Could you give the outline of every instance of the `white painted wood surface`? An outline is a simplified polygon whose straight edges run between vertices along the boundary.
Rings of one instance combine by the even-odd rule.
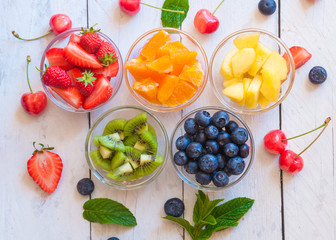
[[[2,129],[0,137],[0,152],[2,157],[0,171],[2,178],[0,189],[0,239],[9,240],[27,239],[42,240],[48,239],[103,240],[114,235],[122,240],[139,240],[146,239],[175,240],[190,239],[179,226],[160,218],[164,215],[163,204],[169,197],[183,198],[186,205],[185,218],[191,220],[196,191],[181,181],[175,173],[170,161],[158,180],[139,190],[121,191],[105,186],[93,177],[96,188],[91,198],[106,197],[122,202],[135,214],[139,226],[131,228],[108,225],[91,224],[82,219],[82,205],[88,198],[78,195],[76,188],[77,180],[90,176],[84,155],[84,140],[89,127],[89,118],[92,123],[101,113],[114,106],[127,105],[138,105],[132,97],[124,83],[115,99],[101,109],[89,114],[73,114],[60,109],[50,101],[45,112],[39,117],[28,116],[20,106],[20,95],[28,91],[25,79],[25,57],[29,54],[32,58],[30,73],[32,86],[35,91],[42,89],[38,73],[32,66],[38,66],[42,52],[52,37],[33,42],[24,42],[14,39],[9,32],[14,29],[23,36],[35,36],[46,30],[50,15],[57,13],[65,13],[72,17],[73,27],[92,25],[98,22],[100,29],[115,41],[124,57],[133,41],[141,34],[150,29],[161,26],[160,11],[143,6],[137,16],[131,17],[119,12],[118,1],[98,0],[66,1],[15,0],[11,1],[0,1],[2,12],[0,16],[0,108],[2,112],[0,119]],[[334,67],[336,60],[335,1],[319,0],[312,2],[308,0],[292,1],[279,0],[280,6],[277,13],[269,17],[262,16],[257,9],[257,1],[235,0],[226,0],[216,14],[221,22],[218,31],[211,35],[201,35],[193,27],[193,17],[200,7],[214,10],[219,1],[191,0],[188,16],[181,28],[195,36],[203,46],[209,58],[217,44],[229,33],[246,27],[258,27],[277,34],[289,45],[303,45],[314,55],[311,61],[298,70],[293,90],[281,107],[260,115],[242,116],[253,130],[256,146],[256,155],[252,169],[241,183],[224,192],[210,193],[210,197],[231,199],[242,195],[256,200],[252,209],[241,221],[238,227],[215,234],[212,239],[285,239],[290,240],[313,239],[331,240],[336,238],[335,197],[335,130],[336,84],[333,78],[336,74]],[[334,118],[327,130],[313,147],[303,155],[305,166],[302,172],[293,177],[279,171],[276,157],[265,152],[262,145],[262,138],[269,130],[281,127],[289,137],[319,125],[328,116]],[[58,189],[51,195],[43,193],[30,178],[26,170],[26,163],[32,153],[32,141],[38,141],[54,146],[64,162],[64,169]],[[208,84],[202,96],[187,109],[175,113],[157,114],[171,136],[175,124],[185,113],[198,107],[209,105],[220,105]],[[329,77],[326,83],[320,86],[313,86],[307,79],[309,69],[316,65],[322,65],[327,69]],[[313,134],[289,143],[290,149],[299,152],[314,138]],[[163,0],[145,0],[151,4],[161,7]]]

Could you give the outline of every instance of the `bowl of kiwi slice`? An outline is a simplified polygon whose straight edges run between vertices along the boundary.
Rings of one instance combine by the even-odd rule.
[[[126,190],[135,189],[143,186],[153,181],[160,175],[166,164],[169,151],[168,141],[168,135],[161,121],[153,114],[147,110],[140,107],[130,106],[121,106],[110,110],[104,113],[94,122],[87,135],[85,143],[85,153],[88,164],[92,172],[100,181],[117,189]]]

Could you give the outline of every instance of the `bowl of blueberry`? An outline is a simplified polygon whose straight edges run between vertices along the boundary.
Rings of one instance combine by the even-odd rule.
[[[182,180],[196,189],[205,190],[222,190],[230,187],[242,180],[252,165],[255,149],[252,133],[247,125],[239,116],[232,112],[220,107],[203,107],[192,111],[182,118],[178,123],[173,133],[171,140],[171,158],[177,173]]]

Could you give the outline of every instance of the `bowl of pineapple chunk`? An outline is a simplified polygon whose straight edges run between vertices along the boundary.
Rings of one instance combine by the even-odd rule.
[[[245,29],[233,33],[223,39],[215,49],[210,61],[210,67],[209,74],[211,83],[217,97],[223,105],[237,113],[246,114],[252,114],[265,112],[274,108],[280,104],[288,95],[292,88],[295,76],[295,67],[293,58],[288,48],[284,42],[272,33],[259,29]],[[288,62],[282,57],[286,52],[289,57]]]

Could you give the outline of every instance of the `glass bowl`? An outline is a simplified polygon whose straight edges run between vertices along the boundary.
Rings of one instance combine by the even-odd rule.
[[[184,103],[177,106],[171,107],[163,105],[151,103],[134,91],[132,87],[135,81],[134,77],[130,74],[128,70],[124,66],[124,71],[125,79],[127,86],[134,98],[142,105],[151,110],[159,112],[171,112],[180,110],[190,105],[200,96],[204,89],[206,85],[208,77],[208,62],[206,54],[203,48],[197,40],[189,34],[184,31],[173,28],[163,27],[151,30],[143,34],[133,43],[128,52],[125,60],[125,64],[130,60],[134,58],[139,56],[140,51],[150,38],[158,32],[163,30],[169,33],[173,41],[179,41],[183,43],[189,50],[197,52],[197,59],[200,63],[202,67],[204,74],[203,83],[198,89],[194,96]]]
[[[130,106],[120,106],[107,111],[104,113],[94,122],[87,135],[85,143],[85,155],[89,166],[93,174],[98,179],[103,183],[113,187],[117,189],[125,190],[136,189],[148,184],[156,179],[160,174],[164,168],[166,164],[169,150],[168,137],[165,128],[159,119],[153,114],[149,111],[145,109],[140,107]],[[94,136],[102,136],[104,128],[109,121],[118,118],[123,118],[128,120],[143,112],[147,112],[147,120],[149,124],[153,127],[156,133],[158,142],[157,155],[163,156],[163,161],[161,165],[151,174],[135,180],[131,181],[121,181],[119,182],[109,178],[105,174],[109,172],[95,166],[89,154],[90,151],[98,149],[94,145],[92,140]]]
[[[208,107],[202,107],[194,110],[188,113],[178,122],[176,127],[172,135],[170,143],[170,156],[174,167],[179,177],[185,182],[196,189],[208,191],[217,191],[229,188],[237,183],[243,179],[251,167],[253,162],[255,151],[255,146],[253,137],[251,131],[248,126],[239,116],[232,112],[224,108],[215,106],[210,106]],[[250,148],[250,153],[248,157],[244,159],[245,163],[245,168],[243,172],[239,175],[231,175],[229,178],[229,183],[224,187],[216,187],[212,182],[208,185],[202,185],[197,182],[194,175],[186,172],[183,166],[179,166],[175,164],[174,159],[174,154],[178,151],[175,145],[177,138],[181,136],[185,133],[184,126],[185,121],[189,118],[194,116],[197,112],[203,110],[204,110],[209,112],[212,117],[215,112],[223,110],[229,114],[230,120],[234,121],[241,127],[245,128],[249,134],[249,138],[246,143]]]
[[[294,82],[295,74],[295,66],[293,58],[287,46],[283,41],[273,34],[263,30],[259,29],[245,29],[233,33],[228,36],[221,41],[215,49],[212,55],[210,62],[209,73],[211,84],[215,93],[217,97],[224,106],[237,113],[244,114],[252,114],[265,112],[271,110],[277,106],[287,97],[291,90]],[[223,87],[223,78],[220,73],[220,69],[222,62],[224,58],[231,50],[235,48],[233,41],[236,37],[247,33],[260,33],[260,42],[264,45],[272,50],[277,50],[281,56],[285,53],[289,54],[290,63],[290,67],[289,72],[287,76],[287,80],[281,85],[280,95],[277,101],[270,103],[265,109],[261,109],[259,105],[254,109],[250,109],[245,106],[240,106],[235,102],[230,99],[222,93]]]
[[[118,58],[119,68],[118,74],[110,80],[113,87],[113,92],[109,99],[105,102],[91,109],[84,109],[81,107],[77,109],[73,107],[61,98],[53,91],[49,87],[44,84],[42,80],[43,73],[44,72],[40,73],[42,85],[48,97],[58,106],[66,110],[71,112],[82,113],[89,112],[97,109],[103,106],[108,103],[111,99],[115,97],[121,85],[123,76],[123,62],[122,57],[118,48],[116,45],[108,36],[101,32],[96,32],[101,38],[103,40],[110,43],[116,51],[116,54]],[[46,64],[48,65],[48,61],[46,57],[46,52],[51,48],[63,48],[68,44],[69,38],[71,34],[78,34],[81,32],[81,28],[73,28],[62,33],[58,35],[49,43],[44,52],[41,59],[40,68],[43,72]]]

